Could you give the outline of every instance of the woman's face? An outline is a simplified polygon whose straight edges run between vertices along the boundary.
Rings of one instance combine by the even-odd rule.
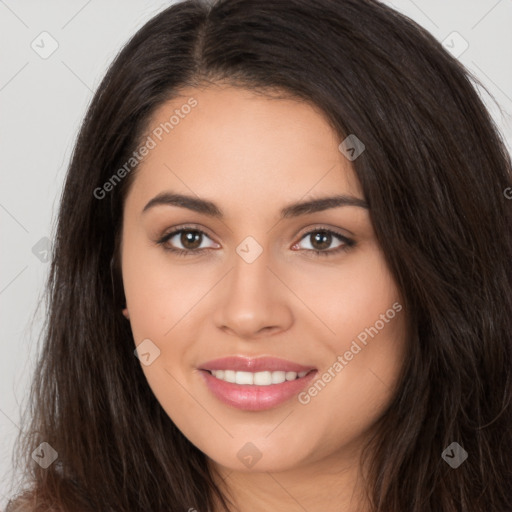
[[[122,272],[127,305],[124,315],[129,319],[144,374],[160,404],[184,435],[219,466],[239,471],[281,471],[353,455],[392,397],[405,352],[405,315],[399,294],[375,237],[363,195],[350,162],[338,148],[341,141],[318,110],[303,102],[265,97],[240,88],[212,86],[204,89],[184,89],[181,96],[161,106],[152,119],[145,141],[147,150],[125,202],[122,238]],[[351,201],[313,202],[343,196]]]

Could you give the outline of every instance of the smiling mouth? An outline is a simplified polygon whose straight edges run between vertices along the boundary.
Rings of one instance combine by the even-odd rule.
[[[220,358],[198,364],[198,369],[204,383],[213,396],[226,405],[245,411],[262,411],[274,408],[289,402],[309,384],[319,371],[311,365],[306,365],[280,358],[271,356],[250,357],[239,355],[234,355]]]
[[[226,405],[245,411],[263,411],[274,408],[289,402],[309,384],[318,372],[316,369],[300,368],[299,372],[288,370],[261,370],[253,372],[228,369],[207,369],[203,368],[200,372],[209,391],[219,400]]]
[[[288,381],[294,381],[304,377],[315,370],[297,372],[291,371],[264,371],[254,372],[227,370],[218,369],[220,370],[204,370],[217,379],[226,382],[241,385],[269,386],[275,384],[281,384]]]

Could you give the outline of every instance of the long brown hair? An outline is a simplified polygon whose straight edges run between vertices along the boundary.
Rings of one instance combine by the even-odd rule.
[[[184,87],[218,80],[257,91],[276,91],[311,102],[324,112],[341,140],[353,133],[365,143],[366,151],[352,163],[369,205],[374,229],[390,270],[402,294],[408,317],[408,353],[397,392],[364,453],[370,471],[367,485],[374,512],[496,512],[512,507],[512,202],[503,194],[512,184],[512,162],[498,131],[476,91],[476,80],[428,32],[408,18],[374,0],[222,0],[212,3],[189,0],[169,6],[138,31],[113,62],[93,99],[82,126],[67,175],[60,208],[48,286],[49,305],[43,345],[31,393],[30,423],[20,441],[20,461],[26,465],[28,510],[40,510],[148,511],[212,511],[214,497],[222,498],[208,469],[206,456],[178,430],[152,394],[133,350],[134,346],[129,324],[121,313],[123,294],[117,255],[124,199],[135,174],[133,170],[101,200],[94,193],[127,161],[139,145],[151,114]],[[43,470],[29,455],[43,441],[58,451],[58,461]],[[468,452],[468,459],[455,470],[442,459],[442,452],[455,441]]]

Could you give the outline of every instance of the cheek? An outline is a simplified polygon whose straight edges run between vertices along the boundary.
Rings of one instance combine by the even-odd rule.
[[[166,411],[182,410],[187,399],[180,384],[189,369],[187,358],[190,347],[190,339],[180,334],[187,331],[187,323],[193,320],[193,315],[186,314],[201,297],[201,283],[190,279],[190,273],[185,272],[183,267],[170,264],[163,250],[148,247],[146,239],[138,239],[128,234],[124,240],[122,263],[123,284],[130,317],[130,322],[135,347],[149,339],[153,344],[148,345],[151,356],[150,363],[146,365],[141,358],[141,366],[148,383],[154,394]]]
[[[370,400],[373,393],[377,396],[388,396],[394,385],[402,364],[405,347],[405,315],[400,294],[379,251],[374,251],[368,259],[367,266],[361,268],[360,279],[353,278],[355,282],[351,289],[351,294],[346,297],[346,303],[342,313],[342,324],[338,324],[339,330],[344,330],[342,343],[337,344],[337,352],[345,356],[347,379],[356,386],[354,390],[366,395]]]
[[[338,411],[341,421],[344,414],[352,415],[358,411],[364,416],[372,416],[390,398],[402,365],[405,349],[405,315],[400,294],[379,250],[375,249],[362,252],[335,271],[331,268],[329,273],[305,274],[301,281],[302,293],[306,294],[308,290],[315,290],[305,295],[309,307],[322,322],[323,326],[317,321],[317,343],[324,355],[322,359],[322,371],[318,376],[321,381],[312,392],[315,404],[323,411]]]
[[[162,338],[167,335],[174,325],[187,315],[187,311],[200,300],[203,289],[207,282],[199,276],[181,265],[170,265],[170,259],[163,249],[148,246],[149,242],[145,240],[137,241],[127,236],[124,248],[122,262],[123,285],[130,316],[130,321],[135,339],[149,337]]]
[[[325,454],[354,439],[369,429],[383,413],[394,395],[406,348],[405,327],[405,314],[400,295],[387,269],[378,255],[366,259],[364,266],[354,265],[350,273],[332,279],[325,289],[323,302],[320,298],[313,305],[334,333],[330,332],[317,339],[324,355],[322,369],[316,378],[300,397],[300,402],[304,407],[304,428],[320,431]]]
[[[395,302],[400,302],[400,296],[379,249],[372,244],[357,252],[349,255],[336,266],[318,266],[312,270],[303,268],[295,273],[294,290],[316,317],[320,335],[331,340],[334,347],[340,350],[364,329],[374,325],[380,319],[380,315],[389,310]]]

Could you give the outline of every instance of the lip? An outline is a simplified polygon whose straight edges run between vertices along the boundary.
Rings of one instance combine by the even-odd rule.
[[[241,356],[228,356],[230,357],[221,358],[209,361],[200,365],[198,369],[205,370],[227,370],[256,372],[265,371],[292,371],[298,373],[317,369],[312,366],[305,366],[283,359],[272,357],[267,357],[249,358]]]
[[[215,360],[202,364],[200,368],[200,373],[208,389],[218,400],[227,405],[245,411],[262,411],[278,407],[300,393],[311,381],[318,372],[314,367],[301,365],[281,359],[271,357],[249,358],[235,356]],[[231,383],[218,379],[208,371],[221,369],[239,371],[249,371],[253,372],[264,371],[289,371],[298,372],[309,371],[305,376],[291,381],[286,381],[280,384],[273,384],[265,386],[251,385],[242,385]]]

